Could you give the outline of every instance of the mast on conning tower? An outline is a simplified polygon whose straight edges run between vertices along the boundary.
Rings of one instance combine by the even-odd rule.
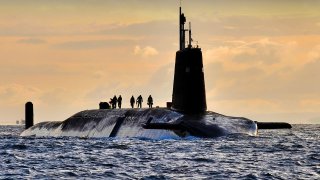
[[[191,35],[191,22],[189,22],[189,41],[188,48],[191,48],[192,47],[192,43],[191,42],[193,41]]]
[[[185,29],[184,24],[185,26],[186,18],[184,15],[184,13],[182,13],[181,7],[180,5],[179,14],[179,48],[180,46],[179,50],[182,50],[186,48],[185,35],[186,37],[185,32],[188,31],[189,33],[189,37],[188,46],[186,47],[191,48],[192,48],[192,42],[193,40],[191,36],[192,36],[191,29],[191,22],[189,22],[189,29]]]
[[[181,7],[180,5],[179,14],[179,38],[180,36],[179,42],[180,50],[186,49],[185,48],[185,32],[184,25],[186,21],[186,17],[184,15],[181,11]]]

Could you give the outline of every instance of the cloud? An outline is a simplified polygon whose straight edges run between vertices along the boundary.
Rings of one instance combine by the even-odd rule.
[[[74,93],[70,91],[63,88],[54,88],[47,90],[40,89],[35,87],[23,85],[21,84],[10,84],[6,85],[0,86],[0,97],[3,102],[6,102],[6,106],[16,105],[20,105],[23,104],[28,101],[32,101],[42,105],[51,104],[58,105],[64,105],[70,103],[75,97]]]
[[[109,83],[105,85],[99,85],[95,87],[88,92],[86,93],[85,98],[89,100],[92,100],[103,101],[104,97],[107,101],[109,100],[107,96],[109,95],[111,97],[115,88],[118,85],[111,83]]]
[[[23,104],[28,101],[34,99],[37,101],[39,99],[39,95],[43,92],[40,89],[33,87],[23,85],[19,84],[10,84],[6,85],[0,86],[0,98],[3,103],[4,103],[3,106],[10,106],[19,105]]]
[[[73,41],[69,41],[61,43],[55,45],[55,47],[63,49],[77,50],[86,49],[108,48],[114,47],[125,46],[129,45],[133,43],[133,40],[129,39],[124,40],[122,39],[110,39],[108,40],[85,40]]]
[[[46,43],[46,41],[42,39],[36,38],[30,38],[26,39],[21,39],[17,41],[18,43],[29,44],[42,44]]]
[[[298,122],[299,118],[305,116],[304,120],[312,116],[319,115],[319,101],[320,83],[320,60],[318,52],[318,45],[311,43],[310,48],[304,48],[308,41],[306,38],[295,42],[279,40],[273,40],[264,38],[256,40],[249,40],[233,43],[226,42],[219,46],[213,48],[204,52],[205,72],[208,102],[214,103],[208,105],[215,109],[224,112],[232,112],[236,111],[240,113],[254,115],[251,117],[272,117],[266,113],[272,113],[279,116],[279,120],[283,119]],[[299,116],[290,115],[290,112],[297,112]]]
[[[142,89],[148,89],[149,92],[152,93],[153,96],[156,97],[164,102],[168,101],[172,101],[171,100],[174,72],[174,62],[172,62],[172,63],[164,65],[158,68],[151,76],[149,80],[146,84]],[[164,105],[165,103],[161,104]]]
[[[100,79],[106,76],[106,75],[105,71],[99,70],[100,71],[96,71],[93,73],[93,77],[96,79]]]
[[[65,106],[65,105],[70,103],[74,97],[75,96],[72,91],[71,93],[68,89],[62,88],[57,87],[46,91],[41,94],[40,97],[42,104],[46,104],[54,106]]]
[[[174,21],[170,20],[160,20],[158,21],[151,21],[135,23],[119,26],[115,26],[111,29],[109,28],[105,30],[98,32],[100,34],[120,34],[124,35],[143,36],[153,36],[165,38],[167,36],[172,36],[176,34],[174,34],[177,30],[177,26]]]
[[[297,103],[307,97],[315,99],[319,98],[318,92],[320,92],[320,81],[320,74],[318,70],[320,69],[320,61],[312,63],[309,63],[305,65],[298,70],[293,71],[282,77],[283,68],[275,68],[272,72],[266,71],[261,68],[255,67],[239,70],[229,70],[228,67],[223,67],[221,63],[212,63],[207,65],[205,73],[206,73],[207,79],[211,79],[207,83],[209,88],[215,89],[215,99],[225,100],[254,99],[261,98],[276,101],[281,100],[288,103],[293,100]]]
[[[319,60],[320,58],[320,45],[318,45],[313,48],[311,50],[308,54],[309,61],[313,62]]]
[[[154,48],[150,46],[148,46],[141,48],[141,47],[137,45],[137,46],[134,47],[134,55],[142,56],[143,57],[147,57],[154,56],[159,54],[157,50]]]
[[[234,55],[231,60],[237,63],[244,63],[248,64],[249,63],[254,64],[258,64],[260,63],[270,65],[277,63],[282,59],[280,59],[280,55],[282,52],[283,54],[281,45],[277,43],[273,42],[272,42],[267,38],[254,42],[248,43],[238,47],[232,49],[234,54]]]
[[[278,69],[297,68],[302,65],[308,62],[307,59],[303,61],[298,57],[306,53],[306,49],[300,48],[298,43],[293,41],[288,41],[272,40],[268,38],[259,38],[261,39],[233,42],[235,41],[223,41],[219,46],[219,44],[205,51],[204,52],[204,59],[206,64],[214,62],[221,62],[223,66],[230,70],[236,71],[239,70],[243,70],[251,68],[258,68],[267,71],[272,72]],[[292,52],[296,52],[294,56]]]
[[[208,20],[204,21],[195,21],[194,23],[196,28],[194,32],[199,32],[199,36],[206,36],[210,35],[221,36],[244,37],[244,36],[248,37],[263,36],[269,37],[275,36],[310,35],[319,35],[320,28],[317,24],[320,18],[319,16],[298,17],[293,15],[285,16],[268,16],[264,17],[256,16],[251,16],[234,15],[230,16],[217,16],[217,20],[212,21]],[[299,28],[297,28],[297,22],[299,22]]]

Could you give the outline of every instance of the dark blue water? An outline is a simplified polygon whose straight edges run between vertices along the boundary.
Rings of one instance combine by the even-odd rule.
[[[94,138],[85,139],[79,138],[53,138],[19,137],[23,129],[17,126],[0,126],[0,179],[8,178],[13,179],[40,179],[57,179],[174,179],[320,179],[320,125],[294,125],[292,130],[260,130],[259,135],[255,137],[243,135],[233,135],[211,139],[190,138],[186,139],[169,139],[155,140],[134,138],[130,139]]]

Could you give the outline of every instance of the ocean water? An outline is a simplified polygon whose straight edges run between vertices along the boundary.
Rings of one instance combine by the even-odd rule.
[[[320,179],[320,125],[294,125],[292,130],[260,130],[258,136],[252,136],[237,134],[211,139],[206,139],[190,137],[185,139],[160,139],[156,140],[136,138],[80,138],[72,137],[54,138],[22,137],[18,136],[24,129],[19,126],[0,126],[0,179],[309,179]]]

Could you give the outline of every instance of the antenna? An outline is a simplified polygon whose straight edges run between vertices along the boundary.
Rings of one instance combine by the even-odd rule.
[[[191,41],[192,43],[191,30],[191,22],[189,22],[189,43],[188,48],[191,48],[192,46]]]
[[[185,48],[185,32],[186,30],[184,29],[184,25],[186,21],[186,17],[184,15],[181,11],[181,7],[180,5],[179,12],[179,38],[180,50],[186,49]]]

